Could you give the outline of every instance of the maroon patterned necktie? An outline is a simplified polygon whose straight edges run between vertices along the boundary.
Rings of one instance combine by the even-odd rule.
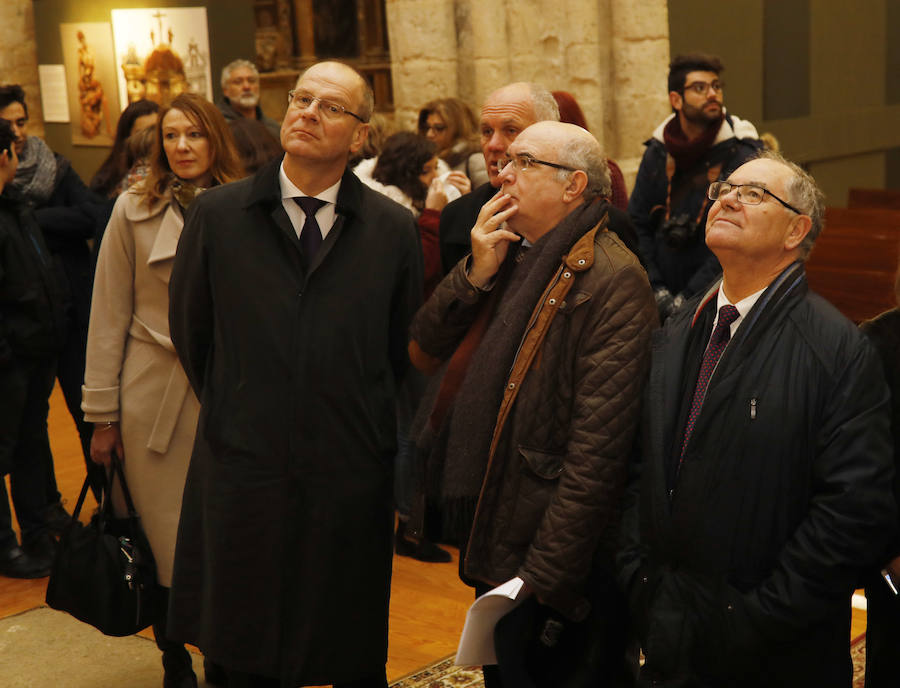
[[[722,306],[719,310],[717,323],[703,357],[685,429],[680,461],[683,461],[685,450],[704,402],[706,391],[711,377],[720,358],[730,339],[730,326],[740,316],[738,311],[732,304]]]
[[[305,197],[294,197],[295,202],[299,205],[306,215],[306,219],[302,228],[300,236],[300,243],[307,260],[311,263],[323,242],[322,234],[315,217],[316,212],[328,202],[316,198],[303,196]]]

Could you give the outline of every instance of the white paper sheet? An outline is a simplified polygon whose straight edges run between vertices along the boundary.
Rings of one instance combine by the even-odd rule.
[[[524,583],[521,578],[516,577],[478,597],[469,609],[459,643],[455,664],[461,666],[471,666],[497,664],[493,635],[497,621],[521,603],[517,598]]]
[[[41,96],[41,103],[44,122],[58,122],[65,123],[70,122],[64,65],[45,65],[38,65]]]

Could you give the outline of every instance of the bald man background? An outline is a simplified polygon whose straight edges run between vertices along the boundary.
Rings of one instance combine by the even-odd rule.
[[[348,156],[364,144],[373,107],[371,91],[355,69],[327,61],[306,69],[291,92],[280,135],[285,159],[262,168],[254,177],[203,193],[190,205],[170,282],[172,339],[202,408],[184,496],[171,597],[170,636],[195,644],[228,671],[228,688],[333,684],[341,688],[384,688],[393,527],[392,464],[396,446],[394,386],[407,367],[407,326],[421,298],[421,256],[411,214],[401,206],[363,185],[347,167]]]
[[[505,155],[507,148],[525,128],[539,121],[559,121],[558,106],[550,91],[538,84],[517,82],[499,88],[487,97],[482,107],[480,121],[481,145],[489,178],[488,182],[476,188],[470,193],[448,204],[441,213],[440,236],[441,257],[444,273],[448,273],[458,261],[471,251],[470,232],[483,205],[494,195],[501,184],[498,168],[498,160]]]
[[[622,667],[621,601],[616,594],[611,571],[619,501],[636,425],[641,390],[649,359],[649,338],[656,321],[654,301],[644,269],[608,226],[609,171],[600,145],[587,131],[573,125],[544,121],[523,129],[501,155],[489,157],[489,170],[500,189],[484,205],[471,232],[472,257],[454,266],[413,320],[411,351],[414,365],[429,373],[449,360],[446,378],[463,377],[451,414],[441,425],[438,446],[445,447],[442,504],[445,519],[464,524],[471,537],[462,547],[461,575],[479,593],[515,577],[522,578],[524,603],[498,624],[496,642],[500,669],[485,669],[486,685],[514,687],[582,685],[574,677],[610,680]]]

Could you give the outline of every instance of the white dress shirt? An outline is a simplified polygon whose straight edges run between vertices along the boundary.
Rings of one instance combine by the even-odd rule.
[[[733,304],[728,300],[721,285],[718,291],[716,315],[713,325],[714,332],[718,321],[718,315],[722,306],[727,305],[732,305],[738,310],[739,316],[730,324],[730,336],[733,338],[740,324],[755,304],[764,291],[766,287]]]
[[[282,162],[279,171],[279,181],[283,206],[299,238],[307,216],[293,198],[301,196],[311,196],[293,184],[287,176]],[[338,182],[313,197],[326,202],[316,212],[315,217],[321,231],[323,240],[327,236],[334,224],[336,217],[336,201],[341,183],[339,179]]]

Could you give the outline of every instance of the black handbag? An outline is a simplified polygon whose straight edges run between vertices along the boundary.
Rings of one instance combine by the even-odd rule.
[[[166,601],[165,590],[158,585],[154,558],[134,507],[119,459],[113,454],[110,473],[105,484],[100,507],[85,527],[78,519],[89,487],[89,479],[85,480],[69,525],[61,537],[51,571],[46,594],[46,602],[51,608],[63,611],[111,636],[127,636],[146,628],[162,618]],[[119,481],[127,508],[127,517],[121,518],[114,517],[111,495],[116,476]]]

